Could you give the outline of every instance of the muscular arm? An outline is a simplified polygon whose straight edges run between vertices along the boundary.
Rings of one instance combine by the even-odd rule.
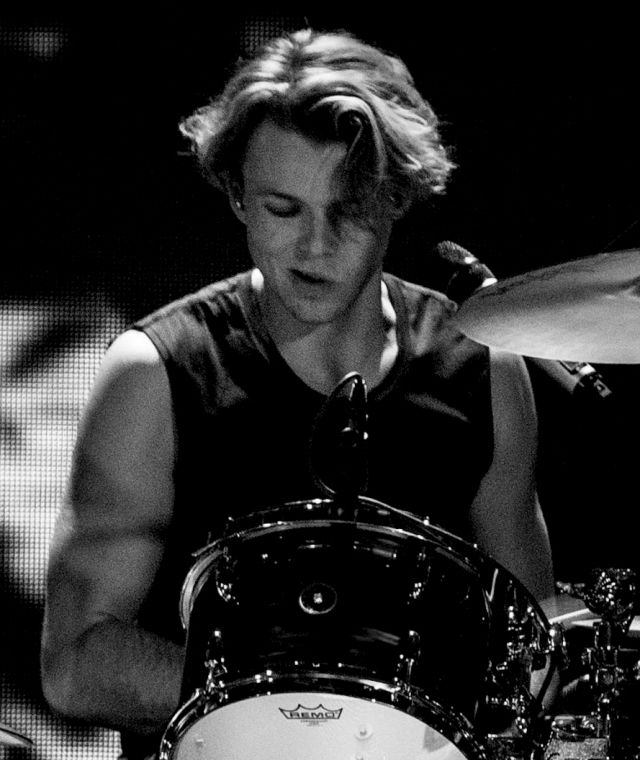
[[[81,421],[65,501],[55,529],[50,555],[42,646],[42,683],[45,696],[53,709],[63,715],[105,726],[145,734],[161,730],[178,703],[183,654],[180,648],[136,626],[136,617],[155,576],[163,551],[163,540],[171,520],[173,501],[174,430],[168,382],[161,360],[147,336],[131,331],[118,338],[107,351]]]
[[[545,521],[538,501],[536,483],[536,467],[538,436],[533,392],[525,365],[521,357],[504,352],[491,350],[491,378],[494,425],[494,456],[492,464],[482,482],[472,508],[472,525],[478,544],[523,583],[539,603],[548,619],[554,614],[555,601],[553,565],[550,544]],[[543,697],[543,709],[549,709],[559,693],[559,674],[554,672]],[[530,687],[532,693],[536,695],[546,682],[550,661],[544,669],[532,672]]]
[[[492,464],[482,482],[471,511],[472,529],[479,546],[491,555],[517,577],[540,603],[551,600],[554,593],[553,569],[549,537],[537,496],[536,483],[537,425],[532,389],[522,358],[505,352],[491,350],[491,378],[494,425],[494,456]]]

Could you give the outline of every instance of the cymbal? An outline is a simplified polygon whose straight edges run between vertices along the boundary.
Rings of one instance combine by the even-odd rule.
[[[0,745],[22,746],[31,747],[34,743],[28,738],[20,734],[15,730],[4,724],[0,723]]]
[[[526,356],[588,363],[621,364],[640,363],[640,249],[629,249],[587,257],[524,273],[482,288],[462,303],[454,319],[460,330],[471,339],[486,345]]]
[[[583,601],[568,594],[557,594],[541,602],[542,608],[548,618],[550,623],[565,623],[578,619],[595,617],[595,615],[588,609]]]
[[[600,616],[588,609],[583,601],[569,595],[561,594],[544,601],[542,606],[550,624],[561,625],[565,631],[577,629],[593,629],[596,622],[601,620]],[[627,630],[625,635],[630,638],[636,639],[640,638],[640,615],[634,615]]]

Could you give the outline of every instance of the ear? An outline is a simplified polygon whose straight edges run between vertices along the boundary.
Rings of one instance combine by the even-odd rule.
[[[242,224],[246,224],[245,211],[243,203],[238,196],[232,193],[229,193],[228,196],[229,201],[232,211]]]
[[[225,183],[225,189],[232,211],[241,223],[245,224],[245,215],[243,199],[243,192],[242,183],[231,176],[227,176]]]

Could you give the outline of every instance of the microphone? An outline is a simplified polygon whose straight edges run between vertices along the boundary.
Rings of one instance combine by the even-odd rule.
[[[350,500],[366,489],[368,481],[367,443],[368,435],[367,387],[364,377],[356,372],[349,372],[338,383],[325,401],[314,420],[309,441],[308,458],[311,476],[318,487],[327,495],[338,500]]]
[[[367,395],[366,382],[360,374],[353,372],[343,378],[342,383],[351,383],[351,387],[347,397],[346,414],[347,418],[345,426],[341,430],[342,445],[349,448],[364,444],[368,438],[367,427]]]
[[[466,249],[450,241],[444,241],[436,244],[435,251],[438,257],[434,264],[434,271],[430,273],[434,289],[441,291],[459,305],[481,287],[485,287],[496,283],[497,279],[487,266],[482,263]]]
[[[450,241],[442,241],[435,246],[437,261],[435,272],[434,287],[442,292],[459,305],[479,289],[497,283],[497,277],[471,253],[457,244]],[[600,373],[588,363],[545,359],[526,356],[527,361],[560,384],[571,394],[581,393],[595,398],[604,399],[612,395],[612,391],[606,384]]]

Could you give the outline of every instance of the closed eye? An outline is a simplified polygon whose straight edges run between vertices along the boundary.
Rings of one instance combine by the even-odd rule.
[[[279,218],[293,217],[300,212],[301,206],[299,200],[287,194],[272,191],[263,194],[262,200],[266,211],[270,214]]]
[[[280,218],[293,217],[299,212],[299,208],[296,206],[273,206],[269,204],[266,204],[265,207],[268,212],[273,215]]]

